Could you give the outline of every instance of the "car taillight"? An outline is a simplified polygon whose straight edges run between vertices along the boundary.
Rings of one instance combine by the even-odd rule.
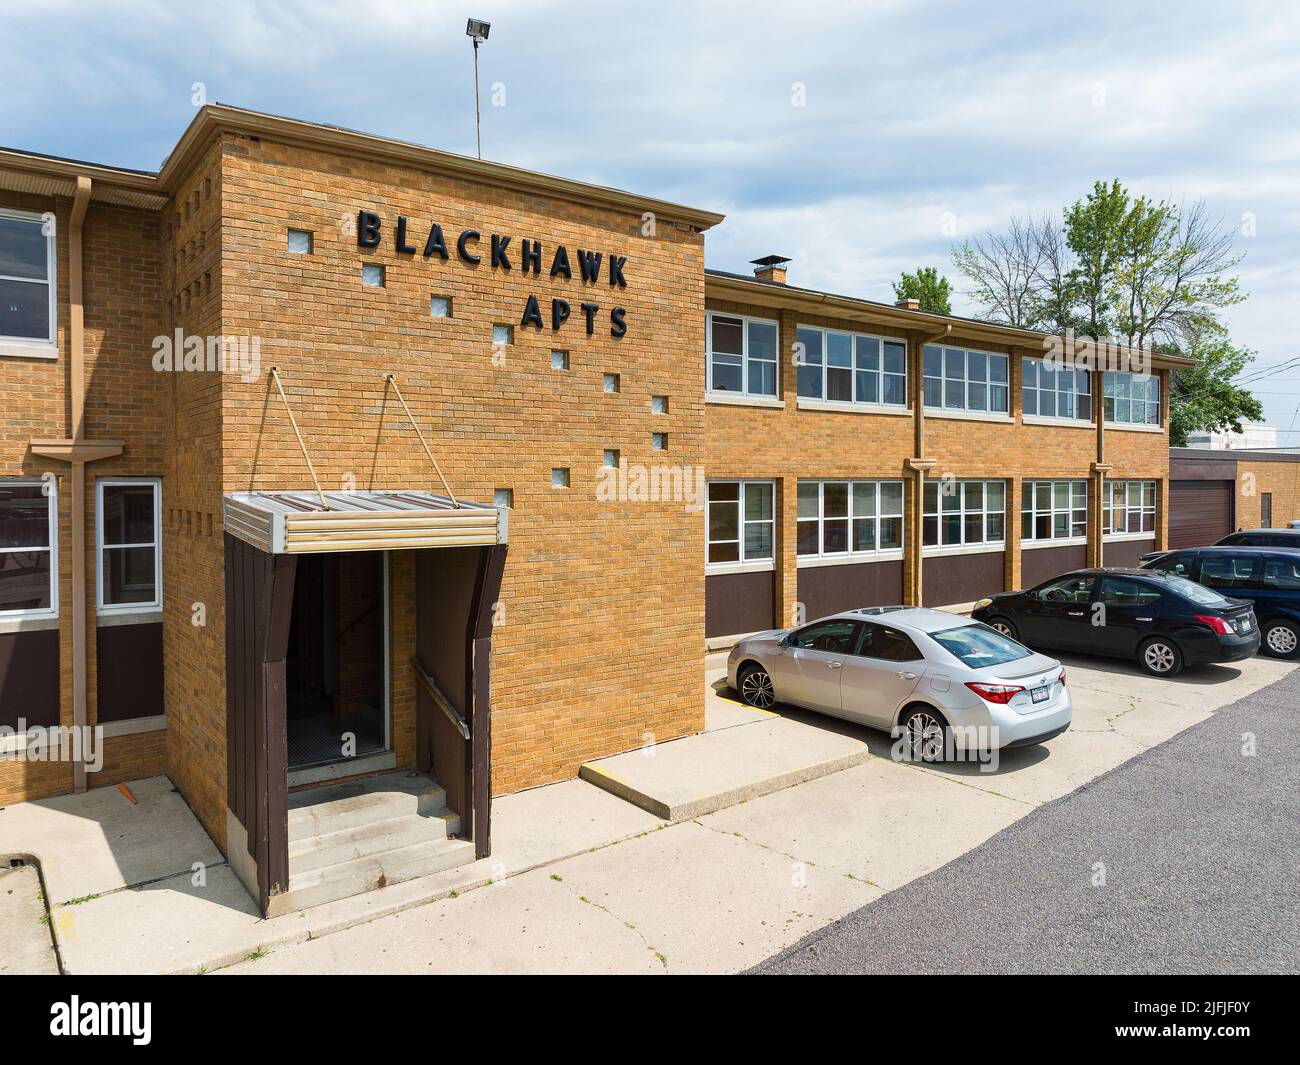
[[[1227,621],[1222,618],[1216,616],[1196,615],[1195,619],[1211,628],[1216,633],[1220,635],[1233,635],[1233,630]]]
[[[1057,679],[1059,683],[1063,686],[1066,684],[1066,672],[1064,668],[1062,668]]]
[[[1000,704],[1006,704],[1017,694],[1026,690],[1023,686],[992,684],[977,682],[966,682],[966,686],[987,701]]]

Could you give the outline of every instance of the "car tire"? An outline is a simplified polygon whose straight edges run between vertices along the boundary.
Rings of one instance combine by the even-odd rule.
[[[746,705],[759,709],[769,710],[776,702],[773,683],[770,676],[765,669],[755,664],[749,664],[742,668],[737,679],[740,698]]]
[[[1019,641],[1019,636],[1017,627],[1011,620],[1003,616],[996,616],[989,619],[987,623],[990,627],[1001,633],[1011,639]]]
[[[1276,618],[1265,622],[1261,627],[1261,650],[1270,656],[1285,659],[1292,659],[1300,655],[1300,625],[1286,619]]]
[[[904,714],[900,721],[901,739],[904,745],[904,756],[907,760],[928,763],[936,763],[945,761],[949,738],[949,726],[941,713],[929,706],[916,706]]]
[[[1141,669],[1148,675],[1165,678],[1175,676],[1182,671],[1184,664],[1183,654],[1175,642],[1161,635],[1144,640],[1137,651],[1137,661]]]

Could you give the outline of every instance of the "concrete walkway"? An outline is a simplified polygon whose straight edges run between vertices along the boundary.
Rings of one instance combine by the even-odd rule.
[[[726,657],[712,655],[705,684],[709,746],[735,750],[811,730],[830,751],[852,744],[854,765],[672,824],[580,779],[494,800],[494,856],[479,863],[266,921],[165,777],[133,783],[134,804],[116,788],[0,809],[0,853],[32,853],[40,862],[53,904],[51,913],[63,966],[67,972],[289,971],[717,972],[748,968],[853,910],[963,855],[1040,805],[1075,789],[1295,668],[1266,658],[1190,672],[1170,682],[1147,678],[1125,663],[1091,659],[1066,660],[1076,708],[1073,729],[1044,746],[1005,752],[996,773],[966,765],[929,767],[894,763],[885,734],[789,710],[772,716],[750,711],[717,689]],[[665,775],[661,782],[696,795],[721,793],[705,779],[675,784]],[[776,752],[754,763],[756,778],[768,781]],[[719,767],[733,776],[741,758]]]
[[[5,861],[0,864],[0,975],[57,975],[59,970],[50,930],[48,915],[37,869],[34,865],[11,865]]]

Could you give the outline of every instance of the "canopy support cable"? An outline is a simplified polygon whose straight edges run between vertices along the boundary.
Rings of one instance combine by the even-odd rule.
[[[320,501],[322,509],[326,511],[330,509],[320,485],[302,436],[298,428],[294,414],[282,386],[277,366],[272,366],[269,371],[271,377],[275,384],[286,410],[297,441],[301,450]]]
[[[454,509],[460,509],[460,504],[449,485],[438,463],[432,453],[400,390],[394,373],[389,372],[385,376],[386,381],[391,383],[398,398],[425,452],[437,474],[447,495],[450,499]]]

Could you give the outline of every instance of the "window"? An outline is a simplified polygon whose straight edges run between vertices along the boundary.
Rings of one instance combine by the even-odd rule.
[[[617,449],[603,449],[603,466],[609,468],[618,468],[620,461],[620,451]]]
[[[907,406],[906,344],[897,339],[800,326],[796,334],[801,356],[797,374],[797,392],[800,397],[863,405]]]
[[[774,559],[774,484],[769,481],[717,481],[709,483],[706,522],[708,540],[706,561],[710,564],[767,561]]]
[[[616,373],[605,373],[603,376],[603,392],[611,394],[621,392],[621,382],[620,375]]]
[[[1025,357],[1022,361],[1022,410],[1024,415],[1042,417],[1090,421],[1092,416],[1091,377],[1089,371],[1070,368],[1052,368],[1040,359]]]
[[[923,545],[929,547],[1004,543],[1005,503],[1005,485],[1003,481],[927,481],[925,487],[923,517]]]
[[[1087,536],[1087,514],[1088,482],[1084,480],[1069,481],[1038,481],[1026,482],[1023,488],[1021,537],[1023,541],[1043,541]]]
[[[58,611],[57,586],[57,483],[52,477],[45,480],[0,480],[0,618],[55,617]]]
[[[652,449],[656,451],[664,451],[668,449],[668,434],[663,432],[656,432],[652,434]]]
[[[438,318],[448,318],[452,317],[452,304],[451,297],[434,295],[430,299],[430,309],[431,317]]]
[[[909,637],[900,631],[882,625],[871,623],[863,623],[863,634],[856,655],[895,662],[906,662],[917,661],[923,657]]]
[[[923,348],[924,402],[927,407],[946,410],[1007,414],[1009,410],[1008,355],[930,345]]]
[[[857,640],[860,623],[855,621],[840,619],[834,619],[826,621],[814,623],[792,634],[790,638],[790,645],[797,648],[842,654],[853,653]]]
[[[362,269],[362,282],[364,286],[371,287],[384,287],[385,283],[385,268],[383,264],[363,264]]]
[[[1146,568],[1159,572],[1170,573],[1181,576],[1186,576],[1191,572],[1193,559],[1190,555],[1183,553],[1171,553],[1153,561]]]
[[[1106,577],[1101,581],[1100,592],[1100,601],[1108,606],[1137,607],[1149,606],[1157,602],[1161,597],[1160,591],[1147,584],[1141,582],[1110,577]]]
[[[1202,556],[1199,582],[1209,588],[1226,589],[1243,589],[1253,587],[1255,583],[1253,578],[1257,562],[1256,556],[1214,555]]]
[[[107,479],[97,481],[97,539],[99,554],[96,570],[99,614],[111,614],[159,610],[161,606],[161,530],[160,483],[155,480],[134,481]]]
[[[1228,600],[1213,590],[1201,584],[1179,576],[1170,575],[1167,579],[1168,586],[1170,590],[1200,605],[1223,607],[1229,605]]]
[[[1287,559],[1266,558],[1264,562],[1262,584],[1268,588],[1292,591],[1300,591],[1300,563]]]
[[[557,370],[569,370],[569,357],[568,352],[556,350],[551,352],[551,368]]]
[[[1072,604],[1088,604],[1091,600],[1093,581],[1092,576],[1081,576],[1072,575],[1056,579],[1040,587],[1035,594],[1039,601]]]
[[[706,317],[708,390],[714,392],[776,398],[777,393],[777,363],[778,329],[776,322],[749,317],[709,313]]]
[[[1155,481],[1106,481],[1103,487],[1103,529],[1108,534],[1155,532]]]
[[[4,209],[0,209],[0,341],[36,342],[54,347],[57,320],[55,270],[55,228],[52,224],[47,227],[41,215]]]
[[[655,395],[651,399],[651,409],[653,414],[666,414],[668,411],[668,396]]]
[[[512,345],[514,341],[514,329],[512,325],[498,323],[492,325],[492,343],[494,347]]]
[[[797,554],[801,557],[851,556],[901,550],[903,534],[903,486],[901,481],[846,481],[800,481],[797,490]]]
[[[313,251],[313,234],[309,231],[290,228],[287,233],[287,249],[290,253],[311,255]]]
[[[1159,376],[1153,373],[1139,374],[1123,372],[1109,372],[1104,375],[1103,403],[1105,420],[1109,423],[1159,426],[1160,422],[1161,395]]]
[[[494,507],[501,509],[509,509],[513,508],[513,489],[509,488],[496,488],[493,493]]]
[[[551,475],[551,484],[553,488],[565,488],[569,487],[570,481],[570,472],[568,468],[552,468]]]
[[[989,668],[1028,657],[1033,653],[1026,647],[996,631],[981,624],[971,624],[930,633],[930,637],[956,659],[971,668]]]

